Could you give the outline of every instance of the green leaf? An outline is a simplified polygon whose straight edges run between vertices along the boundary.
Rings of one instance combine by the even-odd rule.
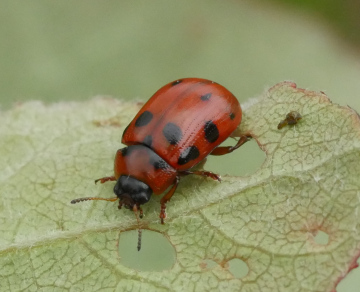
[[[87,202],[71,206],[70,201],[75,198],[89,196],[112,197],[113,182],[94,186],[94,179],[112,174],[113,157],[120,144],[122,131],[142,105],[101,98],[81,103],[63,103],[47,105],[37,102],[24,103],[0,115],[0,291],[70,290],[75,291],[211,291],[332,291],[337,284],[355,265],[360,252],[360,221],[358,213],[360,197],[360,123],[358,114],[350,108],[332,104],[325,94],[298,89],[294,83],[284,82],[273,87],[261,97],[244,105],[244,118],[238,133],[250,133],[266,155],[266,161],[255,173],[247,177],[223,176],[223,183],[190,176],[183,179],[176,194],[168,204],[166,225],[159,224],[159,197],[154,198],[144,208],[145,217],[141,223],[144,230],[143,250],[136,252],[136,234],[137,224],[133,214],[126,210],[119,211],[112,202]],[[137,271],[125,264],[124,242],[126,234],[132,234],[130,247],[134,260],[138,265]],[[303,117],[296,125],[277,129],[277,125],[291,111],[298,111]],[[152,263],[146,268],[147,260],[141,256],[150,249],[156,253],[155,261],[170,257],[169,263],[161,268]],[[239,263],[247,266],[248,272],[241,276],[237,267]],[[158,236],[153,244],[148,239],[152,233]]]

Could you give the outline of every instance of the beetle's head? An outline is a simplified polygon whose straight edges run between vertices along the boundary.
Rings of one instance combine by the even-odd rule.
[[[115,195],[119,198],[120,204],[121,205],[128,209],[133,210],[134,204],[138,207],[143,204],[147,203],[149,201],[152,194],[152,189],[146,184],[133,177],[123,175],[118,178],[116,185],[114,187],[114,191]]]

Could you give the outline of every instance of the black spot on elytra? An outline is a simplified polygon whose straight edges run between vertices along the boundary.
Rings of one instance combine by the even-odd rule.
[[[195,159],[199,157],[200,153],[197,147],[195,146],[189,146],[191,147],[187,147],[180,155],[178,159],[178,165],[183,165],[189,162],[190,161]]]
[[[212,94],[213,93],[208,93],[204,95],[203,95],[200,97],[202,101],[206,101],[209,100]]]
[[[216,125],[211,121],[207,121],[205,124],[204,128],[205,136],[206,140],[211,143],[215,142],[219,137],[219,131]]]
[[[230,115],[229,115],[231,120],[234,120],[235,116],[235,114],[234,113],[230,113]]]
[[[182,82],[184,80],[179,79],[181,80],[177,80],[171,83],[171,86],[174,86]]]
[[[173,123],[170,123],[170,122],[166,124],[163,130],[163,134],[169,143],[173,145],[177,144],[181,139],[182,137],[182,132],[180,128],[180,127]]]
[[[148,146],[151,147],[152,143],[152,137],[153,136],[149,135],[148,136],[147,135],[143,141],[143,144]]]
[[[139,127],[147,125],[152,120],[153,116],[153,114],[152,113],[148,111],[144,111],[136,120],[135,123],[135,127]]]

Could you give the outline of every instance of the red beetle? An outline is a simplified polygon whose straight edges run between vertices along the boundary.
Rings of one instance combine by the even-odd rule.
[[[233,151],[249,140],[250,136],[242,136],[234,147],[217,147],[232,134],[241,122],[242,111],[238,101],[230,91],[218,84],[208,80],[196,78],[186,78],[177,80],[166,85],[158,90],[141,109],[124,131],[121,142],[128,146],[118,150],[116,154],[114,165],[114,176],[104,177],[94,182],[117,181],[114,188],[114,192],[117,197],[108,199],[90,197],[76,199],[70,202],[75,203],[88,200],[100,200],[115,201],[119,199],[119,210],[123,205],[128,209],[133,210],[139,223],[138,209],[142,218],[141,206],[149,201],[152,193],[158,195],[164,192],[168,187],[172,186],[162,198],[160,216],[162,225],[164,223],[166,204],[172,197],[182,176],[193,174],[204,176],[220,181],[220,176],[208,171],[192,171],[191,169],[209,155],[223,155]],[[138,250],[140,249],[140,228]]]

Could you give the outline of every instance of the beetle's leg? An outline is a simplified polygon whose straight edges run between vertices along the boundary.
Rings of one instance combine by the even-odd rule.
[[[218,147],[213,150],[210,154],[213,155],[222,155],[230,153],[237,149],[252,138],[251,137],[250,135],[242,135],[236,144],[235,146],[231,146],[225,147],[227,146],[222,147]]]
[[[193,174],[208,177],[214,179],[212,180],[216,180],[220,182],[221,182],[221,178],[220,175],[214,173],[209,171],[193,171],[188,170],[180,172],[180,174],[185,175]]]
[[[161,224],[164,224],[164,218],[166,218],[166,204],[171,198],[175,192],[180,180],[180,176],[176,176],[173,186],[170,189],[162,198],[160,202],[161,206],[160,216],[159,216],[161,220]]]
[[[115,176],[108,176],[110,177],[105,177],[98,179],[95,180],[95,185],[99,180],[102,184],[108,181],[116,181],[116,180]]]

